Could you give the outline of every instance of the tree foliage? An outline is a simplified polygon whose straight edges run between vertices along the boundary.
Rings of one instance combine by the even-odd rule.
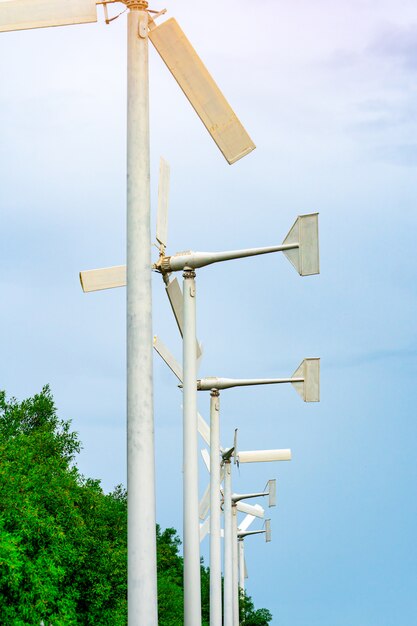
[[[255,610],[254,604],[250,596],[241,591],[239,605],[240,619],[240,623],[246,626],[268,626],[272,619],[272,615],[268,609],[263,608]]]
[[[41,393],[20,403],[0,392],[0,624],[19,626],[49,625],[58,626],[125,626],[127,619],[127,536],[127,498],[125,490],[119,485],[112,493],[104,494],[99,481],[82,477],[74,463],[81,446],[77,434],[71,431],[69,422],[59,419],[50,390],[46,386]],[[173,528],[162,530],[157,526],[157,541],[159,626],[178,626],[183,623],[183,562],[179,554],[180,540]],[[265,626],[272,617],[266,609],[255,611],[251,600],[245,596],[241,602],[245,626]],[[209,569],[201,565],[203,626],[209,625]]]

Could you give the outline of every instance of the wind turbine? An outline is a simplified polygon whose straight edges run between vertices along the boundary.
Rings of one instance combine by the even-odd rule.
[[[241,499],[248,497],[256,497],[267,494],[232,494],[231,460],[233,456],[234,462],[245,463],[246,453],[237,453],[237,434],[235,430],[235,437],[234,446],[222,454],[222,461],[225,466],[224,495],[224,528],[225,532],[224,549],[224,626],[238,626],[239,614],[238,562],[237,528],[237,505]],[[260,462],[277,461],[291,461],[291,449],[278,449],[266,451],[250,451],[249,456],[258,454]],[[269,481],[270,506],[275,506],[276,500],[276,489],[275,482]]]
[[[315,402],[319,400],[319,359],[304,359],[291,378],[257,379],[235,379],[211,377],[197,380],[197,390],[210,390],[210,467],[212,468],[210,476],[210,500],[212,532],[210,538],[210,582],[211,586],[210,603],[210,614],[214,616],[211,626],[219,624],[218,608],[221,597],[220,546],[220,513],[218,506],[220,483],[220,471],[218,455],[220,448],[219,428],[220,418],[220,390],[238,386],[243,386],[267,384],[291,383],[305,402]],[[291,456],[290,450],[270,450],[235,452],[236,441],[234,447],[222,453],[225,477],[224,479],[225,549],[224,582],[224,626],[233,626],[233,616],[236,612],[236,603],[234,591],[237,587],[237,577],[233,575],[233,555],[231,551],[233,531],[230,527],[233,513],[228,503],[231,495],[228,491],[231,487],[230,456],[234,453],[235,459],[240,463],[290,460]]]
[[[150,209],[148,41],[149,38],[228,162],[233,163],[253,150],[255,146],[196,52],[175,20],[171,19],[157,26],[154,20],[165,12],[149,11],[147,0],[122,0],[128,10],[128,44],[127,75],[128,79],[127,140],[127,448],[128,527],[128,626],[158,626],[157,601],[154,431],[153,407],[151,266]],[[94,22],[97,18],[96,0],[0,0],[0,32]],[[184,621],[186,626],[201,625],[200,564],[187,558],[184,567]],[[183,547],[188,551],[188,541],[194,546],[198,544],[198,534],[194,533]],[[107,4],[113,4],[113,0],[104,1],[106,23],[109,24]],[[137,392],[139,381],[141,393]]]
[[[244,553],[244,540],[247,536],[251,536],[261,534],[265,534],[265,538],[266,542],[271,542],[271,532],[270,519],[265,519],[265,529],[255,530],[250,531],[246,529],[249,527],[243,528],[242,524],[238,526],[237,539],[238,537],[239,571],[239,589],[244,592],[245,590],[245,578],[249,578],[248,577],[245,558]]]
[[[264,518],[264,508],[258,504],[254,505],[249,505],[235,500],[235,506],[238,511],[249,511],[241,522],[237,524],[235,531],[237,539],[232,534],[233,548],[237,540],[237,552],[233,549],[233,561],[234,579],[238,580],[238,589],[234,591],[234,622],[238,624],[239,612],[239,602],[240,592],[245,590],[245,580],[248,576],[244,552],[244,537],[265,534],[266,543],[271,541],[271,536],[270,519],[265,519],[263,529],[253,530],[247,530],[256,518]],[[211,533],[210,522],[209,514],[200,526],[200,542],[203,541],[206,535]],[[258,497],[261,495],[268,495],[268,493],[248,494],[244,497]],[[222,528],[220,536],[224,538],[224,531]],[[237,515],[232,518],[237,520]],[[268,481],[272,483],[276,481]]]
[[[210,476],[209,491],[206,491],[200,503],[200,518],[205,518],[210,507],[210,515],[200,528],[200,539],[210,525],[210,625],[215,626],[221,626],[222,622],[221,567],[221,542],[220,501],[223,501],[224,520],[224,561],[225,565],[224,578],[224,587],[225,599],[224,614],[225,624],[227,624],[227,617],[230,607],[227,603],[230,582],[229,578],[237,582],[237,537],[237,510],[246,513],[248,518],[264,517],[264,511],[262,507],[246,504],[243,500],[269,495],[269,506],[275,506],[276,498],[276,483],[274,479],[267,482],[268,489],[262,492],[239,494],[232,494],[229,502],[227,492],[228,486],[225,480],[225,489],[221,491],[221,483],[227,475],[227,460],[233,452],[233,448],[222,451],[222,463],[219,462],[218,448],[213,455],[214,443],[212,439],[210,455],[206,449],[201,450],[202,457]],[[229,527],[232,522],[232,528]]]

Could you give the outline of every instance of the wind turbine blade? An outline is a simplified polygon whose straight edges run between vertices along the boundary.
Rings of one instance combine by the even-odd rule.
[[[81,271],[79,276],[82,288],[84,292],[89,292],[113,288],[126,286],[126,266],[122,265],[120,266],[116,266],[91,270]]]
[[[238,530],[241,531],[246,531],[250,526],[253,522],[256,519],[254,515],[251,514],[247,514],[240,524],[238,526]]]
[[[153,346],[155,350],[161,357],[165,362],[181,383],[182,383],[183,379],[183,373],[182,368],[173,356],[168,349],[158,337],[154,335]]]
[[[200,525],[200,542],[204,541],[203,540],[209,532],[210,530],[210,517],[208,516],[205,521],[201,524]]]
[[[238,463],[237,462],[238,455],[237,442],[237,438],[238,430],[236,427],[234,434],[234,464]]]
[[[209,426],[202,416],[198,412],[197,416],[198,420],[198,431],[205,442],[210,446],[210,430]]]
[[[96,0],[71,0],[71,2],[60,0],[0,0],[0,32],[47,27],[96,22],[97,18]]]
[[[181,288],[178,281],[176,277],[166,285],[166,292],[171,305],[171,307],[182,338],[183,334],[183,296]],[[197,339],[197,362],[202,355],[201,347]]]
[[[259,505],[250,505],[246,503],[239,501],[236,505],[238,511],[248,514],[254,515],[255,517],[264,518],[264,508]]]
[[[197,372],[199,371],[203,355],[204,348],[202,342],[199,342],[197,348]]]
[[[198,431],[201,436],[207,445],[210,446],[210,428],[208,424],[205,420],[201,415],[200,413],[197,413],[198,423]],[[221,452],[225,451],[224,450],[221,445],[220,448],[220,452]]]
[[[165,249],[167,245],[168,231],[168,202],[169,194],[170,172],[170,166],[161,156],[160,161],[158,195],[157,221],[156,230],[156,239]]]
[[[203,460],[208,472],[210,473],[210,456],[208,450],[204,448],[204,449],[201,450],[201,453]]]
[[[149,38],[214,140],[228,162],[232,164],[249,153],[256,147],[228,103],[224,96],[181,29],[175,19],[171,18],[149,31]]]
[[[155,350],[161,357],[178,379],[182,384],[183,378],[183,373],[182,368],[175,358],[158,336],[154,336],[153,345]],[[201,415],[198,412],[198,431],[206,443],[210,446],[210,430],[209,426]]]
[[[205,519],[209,511],[210,507],[210,485],[209,483],[200,501],[199,506],[199,516],[201,520]]]
[[[176,321],[180,332],[181,336],[183,336],[183,296],[181,288],[178,281],[176,277],[166,285],[166,292]]]
[[[199,506],[199,517],[203,520],[207,515],[210,509],[210,482],[205,490],[205,491],[200,501]],[[220,472],[220,483],[222,483],[224,479],[224,466],[222,466]],[[259,517],[263,517],[263,510],[261,506],[260,508],[262,511],[262,516],[258,515]],[[256,505],[255,507],[251,507],[251,509],[254,509],[260,505]],[[222,494],[222,490],[221,491]]]
[[[291,461],[291,449],[277,449],[275,450],[265,450],[247,451],[243,451],[239,452],[238,457],[239,463],[266,462],[283,461]]]

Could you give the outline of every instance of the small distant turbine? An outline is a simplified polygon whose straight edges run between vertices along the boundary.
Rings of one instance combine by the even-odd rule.
[[[265,538],[266,542],[271,542],[271,528],[270,519],[266,519],[264,529],[251,531],[243,530],[241,526],[238,527],[237,537],[238,539],[239,568],[239,589],[245,592],[245,580],[248,576],[247,568],[244,553],[244,540],[247,536],[251,536],[261,534],[265,534]]]
[[[237,522],[237,506],[244,497],[255,497],[270,495],[270,506],[276,506],[276,481],[268,481],[268,491],[260,494],[232,494],[231,461],[233,456],[235,464],[242,453],[237,453],[237,430],[235,430],[234,447],[229,449],[222,455],[225,466],[224,493],[224,527],[225,531],[224,550],[224,626],[238,626],[239,612],[238,567]],[[259,462],[272,461],[291,461],[291,450],[287,449],[264,451],[250,451],[251,454],[259,456]],[[245,452],[241,459],[247,458]],[[244,464],[247,460],[239,460]],[[269,454],[261,454],[266,451]]]

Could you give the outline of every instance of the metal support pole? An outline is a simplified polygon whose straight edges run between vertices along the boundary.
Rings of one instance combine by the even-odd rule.
[[[152,352],[151,251],[150,224],[148,55],[148,19],[146,2],[129,2],[128,27],[128,95],[127,126],[127,477],[128,501],[128,626],[157,626],[156,526],[155,521],[155,473],[153,405]]]
[[[200,554],[198,496],[198,434],[197,413],[196,320],[196,300],[195,271],[186,267],[183,274],[184,321],[183,336],[183,544],[184,566],[184,626],[201,626],[201,592],[200,569]]]
[[[244,548],[244,539],[240,538],[238,541],[239,566],[239,587],[241,591],[245,591],[245,571]]]
[[[210,626],[222,626],[222,604],[221,581],[221,559],[220,496],[220,458],[219,454],[220,446],[219,419],[220,403],[219,392],[215,389],[211,390],[210,407],[210,515]]]
[[[231,473],[231,464],[229,459],[225,464],[224,493],[224,626],[233,626],[233,552],[232,529],[232,496]]]
[[[149,99],[148,76],[148,15],[146,11],[146,1],[131,5],[128,17],[128,61],[127,66],[128,88],[127,123],[127,481],[128,505],[128,626],[158,626],[156,567],[155,490],[155,466],[152,375],[152,319],[151,274],[150,200],[149,185]]]
[[[234,626],[239,626],[239,597],[238,574],[238,548],[237,525],[237,510],[236,503],[233,503],[232,510],[232,539],[233,543],[232,546],[233,568],[233,620]]]

